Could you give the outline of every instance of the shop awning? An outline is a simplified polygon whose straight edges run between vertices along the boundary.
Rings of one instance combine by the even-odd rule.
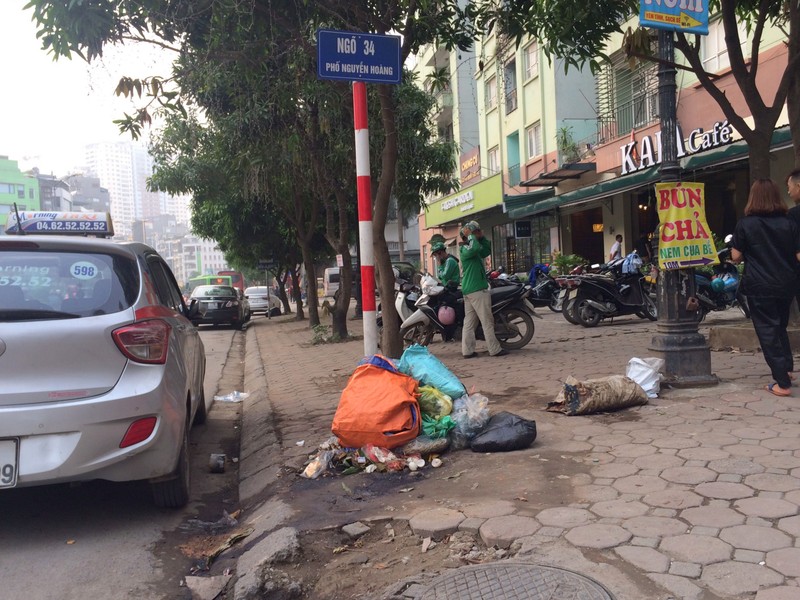
[[[565,164],[553,171],[543,172],[528,180],[522,181],[519,185],[525,187],[536,187],[555,186],[567,179],[579,179],[584,173],[596,171],[596,163],[592,162],[578,162]]]
[[[504,196],[503,206],[505,211],[511,219],[515,219],[533,214],[532,212],[539,203],[553,198],[555,191],[553,187],[549,187],[533,192],[511,196]]]
[[[680,160],[683,171],[695,171],[723,165],[741,160],[747,160],[749,156],[749,146],[745,140],[739,140],[724,146],[691,155]],[[777,150],[792,145],[790,127],[786,126],[775,130],[772,137],[771,150]]]

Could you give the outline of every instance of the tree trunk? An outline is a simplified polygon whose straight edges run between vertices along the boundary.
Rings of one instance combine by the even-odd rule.
[[[750,135],[748,140],[749,150],[749,165],[751,184],[757,179],[766,178],[770,178],[771,170],[770,150],[773,127],[766,130],[759,128]]]
[[[404,238],[404,228],[405,224],[404,220],[399,204],[397,208],[398,232],[399,256],[399,261],[405,261]]]
[[[787,106],[794,153],[794,168],[800,168],[800,76],[795,72],[794,77],[789,87],[787,98]],[[796,2],[788,2],[789,18],[788,60],[791,65],[800,55],[800,5]]]
[[[296,270],[292,269],[290,273],[291,277],[292,292],[292,296],[295,301],[296,307],[296,315],[295,320],[300,321],[305,319],[302,303],[301,292],[299,282],[299,278]]]
[[[340,339],[346,339],[349,334],[347,326],[347,318],[351,297],[351,291],[353,287],[353,281],[352,262],[349,250],[346,244],[341,244],[338,249],[343,259],[343,265],[340,269],[340,276],[339,287],[332,317],[332,334]]]
[[[276,278],[278,282],[279,288],[279,297],[283,305],[284,314],[291,314],[291,309],[288,295],[286,289],[286,284],[289,279],[289,270],[287,269],[284,273]]]
[[[399,334],[400,322],[394,306],[394,277],[385,234],[389,203],[395,178],[398,153],[394,102],[391,86],[382,84],[377,87],[380,100],[382,125],[385,133],[385,143],[381,157],[381,175],[377,188],[373,218],[373,229],[375,265],[377,271],[382,310],[383,330],[383,338],[381,344],[382,353],[393,358],[400,357],[403,349],[402,340]]]

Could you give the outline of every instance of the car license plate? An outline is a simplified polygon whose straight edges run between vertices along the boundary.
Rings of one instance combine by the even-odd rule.
[[[17,482],[18,458],[18,439],[13,438],[11,439],[0,439],[0,488],[15,487]]]

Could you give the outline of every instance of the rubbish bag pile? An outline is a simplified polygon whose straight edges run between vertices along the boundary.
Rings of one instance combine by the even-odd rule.
[[[512,451],[529,447],[536,439],[536,422],[504,411],[490,417],[488,397],[477,393],[469,394],[459,379],[424,346],[413,345],[406,349],[398,362],[379,355],[366,358],[356,367],[341,395],[331,428],[333,436],[322,444],[309,460],[302,473],[303,477],[314,479],[335,468],[341,474],[411,470],[415,471],[427,465],[438,468],[442,463],[440,455],[449,450],[471,449],[476,452]]]

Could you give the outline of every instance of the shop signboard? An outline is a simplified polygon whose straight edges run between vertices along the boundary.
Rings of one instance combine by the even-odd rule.
[[[705,214],[705,196],[703,183],[689,182],[665,182],[656,184],[656,196],[660,223],[658,251],[659,268],[669,270],[706,266],[718,263],[716,248],[710,233]]]
[[[477,147],[469,151],[461,154],[460,161],[460,181],[462,187],[476,183],[480,180],[480,159],[479,148]]]
[[[439,226],[446,223],[467,222],[469,216],[496,206],[503,205],[502,174],[496,174],[454,194],[446,197],[439,201],[429,204],[426,209],[426,223],[427,227]]]
[[[532,229],[530,220],[520,220],[515,222],[515,239],[527,239],[531,238],[531,233]]]
[[[640,0],[640,26],[683,32],[687,34],[696,34],[707,35],[709,14],[707,1],[702,0]]]

